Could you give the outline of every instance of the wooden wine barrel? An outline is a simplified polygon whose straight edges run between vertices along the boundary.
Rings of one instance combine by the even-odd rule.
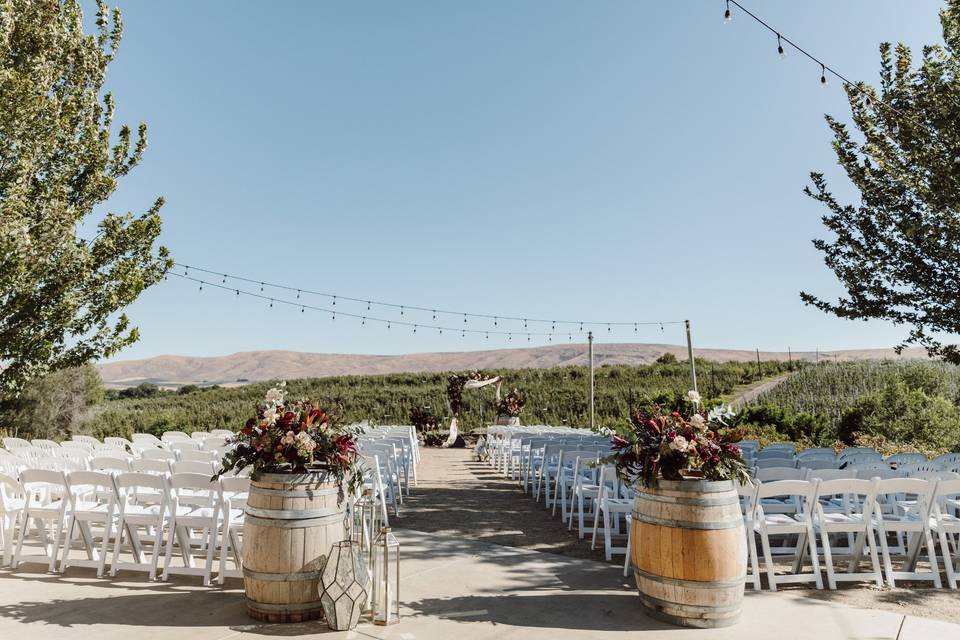
[[[714,482],[690,479],[681,481],[660,481],[658,487],[641,490],[636,496],[632,518],[631,558],[642,603],[653,617],[681,626],[708,628],[730,626],[739,620],[744,593],[747,561],[746,537],[737,493],[731,481]]]
[[[323,614],[318,587],[318,580],[327,556],[333,544],[344,539],[345,504],[338,505],[339,488],[334,479],[325,473],[301,474],[261,474],[251,482],[245,513],[243,532],[243,571],[248,613],[254,619],[267,622],[298,622],[321,618]]]

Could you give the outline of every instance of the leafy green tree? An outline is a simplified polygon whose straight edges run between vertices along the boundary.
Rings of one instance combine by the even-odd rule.
[[[880,46],[880,90],[862,83],[845,87],[858,135],[831,116],[825,117],[834,135],[833,144],[839,163],[860,193],[859,205],[843,205],[833,196],[822,173],[814,173],[806,193],[828,207],[823,222],[836,236],[831,240],[813,241],[846,290],[846,295],[831,303],[803,291],[802,300],[838,317],[854,319],[883,319],[912,327],[899,349],[912,343],[926,347],[929,353],[960,364],[960,352],[955,345],[942,345],[938,333],[960,333],[960,304],[957,276],[960,271],[960,50],[960,0],[949,0],[940,15],[945,44],[924,47],[919,68],[914,68],[910,49],[902,44]]]
[[[60,370],[29,382],[21,394],[9,397],[0,402],[0,426],[15,436],[33,438],[59,439],[68,437],[82,430],[91,418],[91,408],[104,400],[104,389],[98,372],[91,364]]]
[[[0,394],[17,395],[29,379],[113,354],[138,339],[138,331],[120,311],[133,302],[144,289],[160,280],[172,265],[165,247],[153,248],[161,228],[161,197],[142,215],[107,213],[93,220],[94,209],[103,205],[117,188],[117,181],[139,163],[147,144],[146,125],[141,122],[136,137],[126,125],[113,137],[114,97],[102,91],[107,68],[117,52],[122,32],[121,14],[98,1],[95,35],[84,34],[81,9],[77,0],[0,0],[0,98],[0,309]],[[80,233],[95,226],[97,231],[87,240]]]

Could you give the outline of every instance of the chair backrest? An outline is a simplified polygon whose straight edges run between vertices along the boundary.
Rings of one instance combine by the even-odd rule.
[[[890,470],[890,466],[885,462],[880,461],[878,462],[864,462],[853,464],[845,464],[843,468],[850,468],[858,471],[863,470]]]
[[[160,506],[157,516],[162,518],[167,509],[168,495],[169,490],[167,476],[133,471],[118,474],[115,478],[118,494],[124,510],[132,503],[140,503],[147,501]]]
[[[845,510],[849,512],[859,512],[870,515],[873,511],[873,503],[880,480],[874,479],[838,478],[840,479],[822,479],[819,484],[818,493],[819,498],[835,496],[840,496]],[[850,499],[855,496],[860,499]]]
[[[213,429],[209,432],[211,436],[222,437],[231,437],[235,435],[233,431],[226,429]]]
[[[47,439],[31,439],[31,445],[36,447],[49,450],[53,449],[57,449],[61,446],[57,442]]]
[[[129,447],[131,447],[133,443],[125,438],[119,437],[104,437],[104,444],[116,447],[125,450]]]
[[[14,509],[13,500],[23,500],[25,496],[24,489],[20,482],[13,476],[4,473],[0,473],[0,514],[11,513]]]
[[[209,474],[184,472],[180,473],[173,473],[169,478],[169,486],[172,493],[176,498],[179,506],[191,505],[196,506],[211,506],[218,503],[221,497],[221,484],[219,479],[213,481]]]
[[[94,446],[86,442],[74,440],[69,440],[61,443],[61,450],[72,450],[81,451],[92,454],[94,450]]]
[[[131,461],[131,467],[134,472],[142,473],[146,473],[154,475],[170,473],[170,460],[162,459],[139,458]]]
[[[771,443],[764,447],[761,451],[765,451],[784,450],[788,451],[793,455],[796,451],[796,447],[793,443],[781,442]]]
[[[910,464],[898,465],[898,469],[910,477],[918,473],[943,471],[943,467],[938,463],[929,460],[928,462],[920,464]]]
[[[182,431],[164,431],[161,437],[161,441],[166,442],[170,442],[180,440],[191,440],[189,435]]]
[[[777,481],[760,483],[757,489],[757,498],[758,508],[762,508],[763,500],[768,498],[795,497],[802,499],[799,506],[802,511],[806,511],[809,507],[808,503],[812,502],[817,494],[817,487],[820,481],[792,480],[781,480]]]
[[[799,459],[804,459],[812,457],[823,457],[836,458],[836,454],[832,448],[824,447],[820,447],[816,448],[811,448],[801,451],[796,454]]]
[[[3,446],[8,450],[12,451],[17,448],[24,447],[28,447],[32,446],[30,441],[16,437],[12,437],[8,436],[3,438]]]
[[[955,507],[948,507],[946,501],[949,499],[956,499],[956,496],[960,495],[960,477],[956,478],[942,479],[939,482],[935,491],[934,498],[935,502],[939,504],[937,513],[937,517],[942,519],[944,515],[949,516],[953,515]]]
[[[213,460],[212,452],[208,451],[183,450],[178,452],[180,461],[196,461],[209,462]]]
[[[145,443],[160,444],[162,441],[152,434],[146,433],[132,433],[131,438],[132,442],[137,443],[141,442]]]
[[[194,431],[189,434],[192,440],[198,441],[202,441],[211,435],[209,432],[200,430],[202,431]]]
[[[885,462],[889,465],[897,465],[897,466],[905,464],[909,465],[926,463],[928,460],[927,456],[921,453],[897,453],[886,458]]]
[[[200,441],[201,449],[206,450],[212,450],[225,445],[228,439],[226,436],[216,436],[212,435]]]
[[[857,479],[856,471],[851,469],[809,469],[807,477],[808,480],[819,479],[822,481],[831,481],[845,479]]]
[[[76,498],[81,498],[85,501],[95,500],[99,502],[107,503],[114,502],[117,496],[115,483],[111,474],[95,471],[74,471],[67,475],[67,481],[70,493]]]
[[[837,463],[835,460],[811,458],[798,460],[798,467],[814,470],[837,469]]]
[[[940,464],[945,467],[951,467],[960,464],[960,453],[945,453],[934,458],[933,461]]]
[[[857,479],[871,479],[877,477],[881,479],[895,478],[904,477],[901,471],[888,468],[869,468],[865,469],[855,469]]]
[[[132,458],[132,455],[125,450],[118,447],[107,445],[102,445],[95,448],[93,454],[99,457],[110,457],[126,459]]]
[[[66,491],[67,485],[66,476],[62,471],[49,469],[35,469],[27,468],[20,471],[20,482],[31,496],[34,488],[41,488],[50,486],[60,488]]]
[[[799,462],[790,458],[765,458],[763,459],[758,459],[753,465],[759,469],[776,468],[794,468]]]
[[[184,473],[191,474],[205,474],[210,475],[214,472],[213,461],[208,461],[204,462],[200,461],[175,461],[170,463],[171,470],[175,474],[180,474]]]
[[[169,442],[169,447],[171,451],[177,452],[187,450],[193,450],[195,451],[200,449],[200,442],[193,440],[189,440],[174,439]]]
[[[903,477],[905,478],[898,478],[881,479],[877,485],[877,496],[890,496],[896,494],[905,494],[909,496],[916,496],[916,507],[910,510],[919,518],[924,518],[928,517],[931,499],[939,481],[930,481],[918,478]]]
[[[87,435],[75,435],[70,439],[73,441],[83,443],[88,445],[92,447],[96,447],[102,443],[95,437]]]
[[[757,460],[776,459],[794,459],[794,454],[790,450],[782,448],[771,449],[767,448],[759,451],[756,456]]]
[[[960,477],[960,474],[948,471],[928,471],[926,472],[919,472],[909,475],[909,477],[922,479],[930,481],[941,480],[951,480]]]
[[[172,451],[164,449],[146,449],[141,454],[142,459],[175,461],[177,458],[176,454]]]
[[[105,456],[98,456],[92,458],[89,463],[90,469],[97,471],[129,471],[131,467],[131,461],[121,458]]]
[[[758,469],[755,478],[758,482],[765,483],[781,481],[800,481],[805,480],[807,472],[806,470],[789,467],[777,467],[773,468],[768,468]]]

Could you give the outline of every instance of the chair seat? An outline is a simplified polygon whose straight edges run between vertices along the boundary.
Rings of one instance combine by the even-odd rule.
[[[802,526],[802,520],[790,514],[764,514],[764,521],[767,526]],[[759,529],[761,522],[757,521],[754,527]]]

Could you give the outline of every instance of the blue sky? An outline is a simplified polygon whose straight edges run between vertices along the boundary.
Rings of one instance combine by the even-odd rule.
[[[881,322],[840,321],[800,303],[800,289],[831,297],[841,291],[809,240],[823,235],[820,206],[802,194],[809,170],[825,171],[841,196],[854,197],[835,165],[823,113],[846,117],[848,113],[840,83],[819,86],[820,69],[791,51],[780,61],[774,37],[735,9],[732,23],[722,25],[723,1],[381,2],[121,2],[126,34],[106,82],[117,98],[119,122],[148,121],[151,141],[142,165],[123,181],[109,209],[143,212],[158,194],[165,196],[163,241],[179,262],[360,298],[495,314],[555,318],[639,321],[691,318],[699,346],[796,350],[893,346],[907,331]],[[350,353],[394,353],[524,346],[526,341],[359,325],[356,321],[278,307],[171,279],[147,291],[129,310],[143,337],[117,359],[169,354],[214,355],[257,349]],[[928,0],[750,1],[746,6],[849,77],[877,82],[879,41],[902,41],[916,47],[941,40],[937,11],[943,3]],[[606,342],[683,342],[680,327],[600,332]],[[492,329],[492,322],[471,321],[467,326]],[[399,311],[381,311],[373,313],[399,319]]]

